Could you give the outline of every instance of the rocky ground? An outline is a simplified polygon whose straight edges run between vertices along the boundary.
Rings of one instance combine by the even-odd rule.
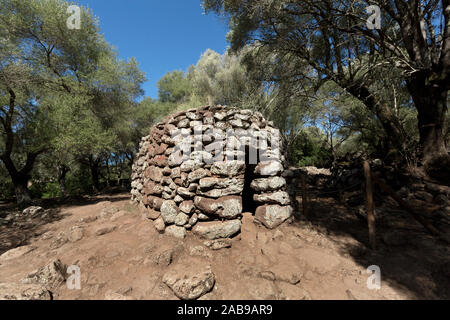
[[[334,199],[311,190],[311,201],[307,216],[298,215],[294,221],[275,230],[269,230],[253,223],[253,216],[247,212],[242,217],[242,233],[230,241],[208,242],[189,233],[185,239],[181,240],[159,233],[150,221],[142,216],[136,206],[130,203],[128,194],[99,197],[71,205],[63,205],[50,210],[22,213],[0,219],[0,299],[28,298],[47,299],[294,299],[450,299],[449,285],[450,255],[448,246],[425,233],[420,226],[398,214],[379,222],[378,235],[379,248],[376,252],[367,248],[367,225]],[[81,290],[69,290],[66,284],[64,270],[71,265],[79,266],[81,273]],[[367,267],[377,264],[381,270],[381,290],[370,290],[367,286]]]

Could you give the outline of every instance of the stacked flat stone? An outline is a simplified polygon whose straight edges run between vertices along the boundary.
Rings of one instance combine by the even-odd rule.
[[[291,198],[286,191],[286,181],[283,177],[284,167],[283,145],[255,142],[250,135],[260,136],[265,134],[271,137],[279,136],[279,130],[274,128],[272,123],[264,119],[262,113],[221,106],[214,106],[178,112],[151,128],[150,135],[142,138],[139,151],[133,166],[131,199],[137,202],[148,218],[154,221],[155,229],[183,239],[189,230],[202,238],[213,240],[233,237],[240,232],[243,204],[242,194],[244,189],[246,162],[242,156],[250,147],[263,153],[263,157],[257,157],[259,162],[254,170],[254,179],[249,186],[255,191],[254,200],[258,205],[255,213],[255,220],[268,228],[275,228],[292,216]],[[183,141],[191,138],[187,153],[183,152]],[[229,145],[236,147],[230,151]],[[200,131],[201,139],[197,139]]]

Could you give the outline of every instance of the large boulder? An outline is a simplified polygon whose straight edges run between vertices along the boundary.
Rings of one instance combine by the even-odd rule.
[[[257,208],[255,216],[255,221],[262,223],[266,227],[270,229],[275,228],[292,216],[293,210],[291,206],[269,205],[265,205]]]
[[[279,191],[277,192],[272,193],[256,194],[254,196],[254,201],[260,203],[267,203],[274,204],[287,205],[291,203],[290,197],[288,193],[284,191]]]
[[[226,188],[222,189],[214,189],[206,191],[198,191],[198,194],[204,196],[212,198],[218,198],[230,195],[237,195],[242,193],[244,185],[242,184],[243,185],[235,184],[237,185],[232,185]]]
[[[209,172],[208,170],[201,168],[198,169],[189,173],[188,176],[188,181],[189,183],[196,182],[205,177],[208,176]]]
[[[146,177],[156,182],[161,182],[161,180],[163,176],[162,169],[155,166],[152,166],[146,169]]]
[[[195,197],[194,203],[196,207],[206,214],[219,216],[220,218],[231,219],[238,217],[242,212],[242,198],[238,196],[228,196],[217,199],[212,199],[201,197]]]
[[[164,201],[164,200],[158,197],[150,196],[148,198],[148,205],[155,210],[159,211],[160,210],[162,205]]]
[[[163,277],[163,281],[173,292],[179,299],[186,300],[192,300],[197,299],[213,289],[215,282],[215,276],[209,267],[203,268],[194,267],[190,266],[178,265],[169,270]]]
[[[186,236],[186,230],[184,227],[173,225],[172,225],[165,228],[165,234],[180,239],[184,239]]]
[[[278,161],[272,160],[273,161],[268,161],[260,162],[256,167],[254,173],[261,176],[267,176],[265,177],[280,175],[283,171],[284,169],[282,164]]]
[[[228,161],[214,162],[211,168],[211,173],[216,175],[233,177],[240,174],[244,172],[245,167],[245,163],[244,161],[234,160],[230,160],[232,161]]]
[[[258,192],[274,191],[278,190],[282,188],[286,185],[286,181],[285,179],[281,177],[275,176],[276,177],[264,178],[256,179],[252,181],[251,186],[252,189]]]
[[[178,208],[176,204],[173,200],[167,200],[163,202],[163,203],[160,210],[161,214],[161,216],[166,224],[171,224],[175,223],[175,220],[178,214]]]
[[[231,237],[239,232],[241,228],[241,221],[236,219],[237,220],[232,220],[224,222],[217,221],[205,222],[197,223],[193,229],[193,233],[201,237],[206,239],[213,240],[223,238],[227,238]]]

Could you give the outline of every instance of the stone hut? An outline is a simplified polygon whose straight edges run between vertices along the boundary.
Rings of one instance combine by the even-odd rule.
[[[132,200],[137,202],[147,218],[153,220],[156,230],[181,238],[189,231],[205,239],[212,240],[232,237],[240,233],[242,212],[250,212],[254,214],[254,221],[272,230],[290,218],[293,212],[291,198],[287,191],[286,178],[289,174],[285,167],[284,149],[279,130],[273,127],[273,123],[264,119],[262,113],[221,106],[208,106],[175,113],[151,128],[150,135],[143,138],[133,167],[132,182]]]

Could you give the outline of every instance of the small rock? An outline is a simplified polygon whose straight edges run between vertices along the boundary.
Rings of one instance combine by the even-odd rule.
[[[275,281],[276,278],[275,277],[274,273],[269,271],[262,271],[264,272],[260,272],[259,271],[258,276],[261,278],[271,281]]]
[[[159,217],[159,218],[153,221],[153,224],[156,230],[160,233],[164,233],[165,229],[165,224],[163,219],[161,218],[163,217]]]
[[[165,234],[175,237],[175,238],[184,239],[186,235],[186,229],[183,227],[178,226],[174,225],[170,225],[172,226],[168,226],[165,230]]]
[[[211,254],[207,252],[203,246],[195,246],[191,248],[189,254],[192,256],[198,256],[210,258],[213,256]]]
[[[90,223],[95,221],[99,218],[96,216],[87,216],[89,217],[82,218],[77,221],[80,223]]]
[[[147,218],[151,220],[155,220],[160,217],[161,213],[160,212],[150,208],[146,208],[145,210],[146,214],[146,218]]]
[[[176,202],[175,203],[179,204],[183,202],[184,200],[180,195],[176,195],[174,199],[172,199]],[[181,206],[180,209],[181,211]]]
[[[37,206],[31,206],[22,211],[22,214],[27,215],[34,216],[38,214],[43,212],[45,210],[41,207]]]
[[[120,211],[120,209],[119,208],[115,206],[110,206],[112,207],[107,207],[102,210],[99,215],[99,218],[102,219],[107,219],[113,215],[115,213]]]
[[[41,238],[43,240],[47,240],[51,239],[54,235],[54,232],[53,231],[49,231],[45,233],[44,233]]]
[[[64,232],[60,232],[56,237],[51,243],[50,245],[50,249],[57,249],[61,247],[68,242],[68,240],[67,236]]]
[[[241,221],[236,219],[237,220],[232,220],[223,222],[217,221],[197,223],[197,224],[193,229],[194,234],[196,234],[204,238],[211,240],[230,237],[236,234],[240,231],[241,227]]]
[[[202,213],[198,213],[198,220],[205,221],[207,221],[211,219],[206,215]]]
[[[105,300],[136,300],[135,298],[124,295],[117,292],[111,291],[113,290],[108,290],[105,294]]]
[[[195,212],[190,218],[188,222],[188,224],[192,227],[197,223],[198,219],[198,216]]]
[[[182,212],[181,212],[176,216],[175,220],[175,224],[178,226],[183,226],[187,224],[189,220],[189,216],[186,214]]]
[[[71,228],[71,229],[68,236],[68,240],[73,243],[74,242],[76,242],[82,239],[84,235],[84,230],[82,227],[78,226],[75,226]]]
[[[172,263],[173,255],[173,250],[169,249],[159,253],[157,253],[153,259],[154,263],[158,265],[164,266],[168,266]]]
[[[174,223],[176,218],[178,214],[178,208],[176,204],[173,200],[168,200],[164,201],[161,207],[161,215],[165,223],[168,224]]]
[[[45,266],[38,269],[39,270],[34,271],[21,280],[20,282],[24,284],[38,284],[42,285],[49,290],[59,287],[66,279],[66,266],[58,259]]]
[[[124,216],[128,215],[128,212],[123,210],[120,211],[113,214],[110,220],[112,222],[114,222]]]
[[[95,233],[96,236],[100,236],[113,232],[116,228],[116,226],[111,225],[107,225],[105,226],[101,226],[96,228],[94,233]]]
[[[230,248],[232,245],[232,240],[227,238],[223,238],[225,239],[218,239],[204,242],[204,245],[212,250],[219,250],[225,248]]]
[[[191,200],[187,200],[189,201],[184,201],[179,205],[180,211],[181,211],[187,214],[191,214],[195,209],[194,202]]]

